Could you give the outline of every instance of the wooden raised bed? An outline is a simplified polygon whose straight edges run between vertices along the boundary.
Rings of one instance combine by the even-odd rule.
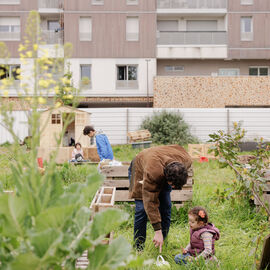
[[[128,169],[129,165],[125,164],[121,166],[115,166],[103,165],[101,168],[101,173],[106,177],[103,186],[108,186],[116,188],[115,199],[116,202],[131,202],[135,200],[129,198],[129,190]],[[193,192],[192,188],[193,186],[193,171],[191,168],[188,173],[189,174],[187,184],[183,186],[183,190],[172,190],[171,195],[171,201],[179,208],[184,202],[192,200],[192,196]]]

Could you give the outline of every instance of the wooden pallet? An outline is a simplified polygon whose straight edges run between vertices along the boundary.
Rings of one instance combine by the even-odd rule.
[[[105,165],[101,170],[102,174],[104,174],[106,178],[104,182],[103,186],[110,186],[116,188],[115,199],[116,202],[133,202],[134,200],[129,198],[129,190],[128,169],[128,165],[118,166],[111,166]],[[189,169],[188,175],[187,184],[183,186],[183,190],[172,190],[171,195],[171,200],[177,204],[182,204],[183,202],[192,200],[192,196],[193,190],[192,192],[193,180],[193,169]]]
[[[102,186],[96,193],[90,205],[90,209],[91,209],[93,214],[92,219],[95,213],[100,212],[109,208],[115,207],[114,206],[115,198],[115,194],[116,188],[107,186],[108,187]],[[78,258],[76,262],[75,268],[78,269],[87,269],[87,268],[89,264],[88,255],[88,251],[84,251],[81,257]],[[109,244],[112,242],[113,238],[113,232],[110,232],[102,242],[102,244]]]
[[[209,150],[212,145],[210,144],[189,144],[188,147],[188,152],[192,159],[193,160],[198,160],[202,157],[205,157],[209,159],[216,159],[214,153],[208,153]]]
[[[130,143],[133,142],[146,141],[150,139],[151,137],[151,132],[150,134],[149,130],[137,130],[139,131],[128,132],[127,135],[128,139]]]
[[[264,201],[268,203],[269,208],[270,210],[270,170],[268,169],[269,170],[265,170],[264,178],[266,179],[266,182],[263,189],[263,197]],[[255,197],[254,202],[254,203],[256,206],[260,206],[260,204],[256,199]]]

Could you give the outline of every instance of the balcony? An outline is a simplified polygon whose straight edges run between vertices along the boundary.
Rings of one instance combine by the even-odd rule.
[[[161,15],[163,14],[167,14],[175,15],[180,13],[181,14],[191,15],[192,14],[223,14],[225,15],[227,11],[227,0],[157,0],[157,13]]]
[[[58,13],[62,11],[63,9],[63,0],[39,0],[38,4],[39,10],[40,13],[44,13],[44,14],[48,13],[49,14],[54,13]]]
[[[138,80],[117,80],[116,83],[116,89],[137,89],[138,87]]]
[[[227,44],[227,32],[223,31],[202,31],[204,32],[198,31],[160,31],[159,33],[158,31],[157,44],[160,45],[210,45],[208,44],[215,45],[222,45]]]
[[[19,5],[20,4],[20,0],[0,0],[0,5]]]
[[[57,31],[59,32],[48,30],[42,30],[41,35],[41,40],[46,44],[51,45],[56,44],[63,45],[63,31],[61,30]]]
[[[203,32],[195,31],[159,31],[157,39],[157,58],[162,59],[223,59],[227,58],[227,32],[223,31],[201,31]]]
[[[157,8],[160,9],[227,9],[227,0],[157,0]]]
[[[21,33],[19,32],[0,32],[0,40],[9,41],[19,41],[20,39],[20,37]]]

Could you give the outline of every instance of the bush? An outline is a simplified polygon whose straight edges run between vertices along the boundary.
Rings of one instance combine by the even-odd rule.
[[[195,137],[191,135],[188,124],[184,122],[183,118],[180,113],[176,113],[164,111],[160,113],[156,113],[151,117],[147,117],[143,122],[141,126],[142,129],[147,129],[151,132],[152,136],[152,142],[160,144],[179,144],[181,145],[189,143],[193,143],[199,141]]]

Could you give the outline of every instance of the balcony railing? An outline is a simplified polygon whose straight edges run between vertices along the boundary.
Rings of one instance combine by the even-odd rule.
[[[2,4],[9,5],[20,4],[20,0],[0,0],[0,6]]]
[[[138,87],[138,81],[136,80],[117,80],[116,83],[116,89],[137,89]]]
[[[61,30],[57,31],[43,30],[41,33],[41,37],[42,41],[46,43],[47,44],[63,44],[63,31]]]
[[[16,40],[20,40],[20,32],[0,32],[0,40],[5,40],[7,41],[12,40],[10,41]]]
[[[213,32],[209,31],[199,32],[191,31],[193,32],[187,31],[189,32],[183,31],[161,31],[157,33],[157,44],[160,45],[223,45],[227,44],[227,32],[223,31],[215,31]]]
[[[226,9],[227,7],[227,0],[157,0],[157,8],[160,9]]]
[[[63,9],[63,0],[39,0],[39,8],[48,9]]]

